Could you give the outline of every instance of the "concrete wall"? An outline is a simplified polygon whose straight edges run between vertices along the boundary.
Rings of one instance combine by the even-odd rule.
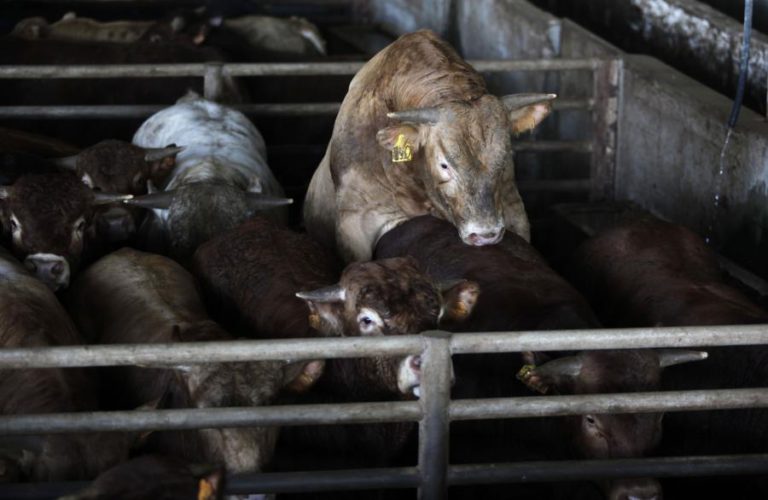
[[[369,0],[365,1],[357,0],[357,13],[365,20],[381,25],[384,29],[393,34],[399,35],[423,28],[428,28],[442,35],[447,34],[452,15],[453,0]]]

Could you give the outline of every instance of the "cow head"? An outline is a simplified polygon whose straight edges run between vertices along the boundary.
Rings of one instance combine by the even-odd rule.
[[[185,398],[190,405],[199,408],[264,406],[271,403],[283,388],[296,392],[305,391],[313,385],[323,372],[324,362],[314,360],[296,362],[276,361],[200,364],[174,367],[175,374],[186,394]],[[228,471],[241,472],[258,470],[271,459],[277,437],[277,429],[273,427],[250,427],[223,429],[204,429],[199,431],[206,459],[223,463]],[[221,339],[220,328],[215,322],[205,322],[193,325],[178,325],[174,327],[173,337],[177,341],[197,341],[208,338]]]
[[[64,169],[73,172],[83,183],[97,192],[109,192],[139,195],[147,193],[148,182],[162,184],[175,165],[175,157],[183,148],[172,145],[165,148],[142,148],[127,142],[115,140],[105,140],[82,151],[77,155],[54,160],[55,164]],[[110,241],[124,241],[135,233],[137,222],[135,215],[124,205],[117,206],[113,205],[97,211],[94,217],[94,225],[100,235]]]
[[[94,206],[125,200],[132,196],[93,192],[75,177],[68,174],[24,175],[11,186],[0,186],[0,203],[3,207],[4,224],[11,230],[11,247],[19,258],[23,258],[25,266],[54,291],[68,286],[70,275],[77,268],[83,248],[87,228],[91,220]]]
[[[417,334],[437,327],[440,319],[462,320],[470,315],[479,294],[477,283],[463,280],[440,285],[418,269],[416,259],[407,257],[352,264],[345,269],[339,284],[309,292],[301,292],[296,295],[305,300],[310,310],[310,325],[326,336],[344,336],[348,337]],[[419,393],[421,359],[417,356],[409,356],[403,359],[373,358],[349,360],[357,365],[352,371],[355,377],[354,385],[361,384],[367,392],[381,395],[398,394],[409,397]]]
[[[533,369],[523,376],[523,381],[530,387],[542,392],[554,391],[571,394],[590,394],[655,391],[659,389],[662,369],[673,365],[706,359],[707,352],[672,350],[632,350],[628,351],[588,351],[575,356],[555,359]],[[660,441],[662,433],[662,413],[636,413],[632,414],[588,414],[569,418],[570,433],[579,452],[587,458],[601,459],[642,457],[653,451]],[[610,480],[604,485],[608,498],[612,500],[636,499],[641,500],[660,500],[662,488],[654,478]]]
[[[46,19],[42,17],[31,17],[20,20],[9,35],[19,38],[30,40],[35,40],[47,38],[50,26]]]
[[[174,257],[183,259],[191,256],[199,245],[219,234],[235,227],[259,211],[271,209],[292,203],[292,199],[264,195],[257,192],[247,191],[227,183],[210,182],[199,182],[181,186],[175,190],[158,192],[138,197],[127,201],[129,205],[152,209],[168,210],[167,222],[170,251]]]
[[[555,94],[517,94],[499,98],[487,94],[473,100],[449,102],[436,107],[422,108],[393,112],[387,115],[397,123],[378,131],[377,138],[381,146],[391,151],[405,143],[412,150],[414,174],[423,185],[435,214],[453,223],[465,243],[472,245],[496,244],[500,241],[505,230],[503,188],[502,175],[514,168],[511,136],[532,129],[549,114]]]

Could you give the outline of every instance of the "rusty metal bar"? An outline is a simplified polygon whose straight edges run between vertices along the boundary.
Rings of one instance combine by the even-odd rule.
[[[71,78],[140,78],[204,76],[209,63],[175,63],[171,64],[57,65],[0,65],[0,78],[18,79],[23,78],[48,79]],[[234,77],[275,76],[329,76],[333,75],[352,76],[366,63],[362,62],[301,62],[297,63],[222,63],[223,74]],[[589,58],[585,59],[493,60],[481,60],[467,61],[477,70],[483,72],[592,70],[600,66],[602,59]]]
[[[615,196],[615,173],[617,160],[618,142],[618,121],[620,84],[623,67],[621,60],[603,60],[594,73],[594,95],[595,104],[593,111],[593,143],[591,165],[591,173],[592,187],[590,195],[592,201],[605,200],[613,200]]]
[[[425,342],[425,348],[421,357],[421,370],[420,401],[422,416],[419,425],[418,469],[420,474],[420,483],[418,495],[419,500],[441,500],[446,497],[449,442],[449,411],[452,370],[450,347],[451,334],[443,331],[431,331],[421,334]]]
[[[151,104],[149,105],[44,105],[0,106],[0,119],[65,119],[88,118],[145,118],[169,106],[167,105]],[[341,102],[324,102],[322,103],[274,103],[236,104],[228,106],[251,115],[278,116],[334,115],[338,112]],[[592,99],[560,99],[555,101],[553,106],[555,110],[591,110],[595,104]]]
[[[424,415],[432,423],[420,426],[420,441],[419,464],[425,472],[425,482],[434,476],[437,485],[441,481],[440,468],[448,439],[442,444],[433,440],[444,432],[447,421],[566,416],[590,413],[637,413],[718,410],[768,407],[768,388],[679,391],[648,393],[601,394],[570,396],[540,396],[482,399],[452,400],[445,415],[440,402],[425,394],[431,382],[422,383],[422,401],[333,404],[329,405],[295,405],[237,408],[221,408],[68,413],[0,416],[0,435],[22,435],[26,434],[184,429],[281,425],[322,425],[382,422],[419,421]],[[446,389],[438,385],[431,388],[436,394]],[[515,367],[510,367],[510,378],[514,375]]]
[[[768,454],[746,454],[742,455],[689,456],[629,459],[538,461],[508,463],[455,465],[448,468],[448,485],[454,485],[584,480],[638,477],[677,477],[768,474]],[[418,487],[418,470],[413,467],[368,469],[236,474],[227,477],[225,483],[225,495],[245,495],[257,493],[275,493],[380,489],[401,489]],[[89,482],[71,482],[31,483],[5,483],[0,490],[0,500],[46,500],[74,493],[86,487]]]
[[[250,361],[281,359],[351,358],[365,356],[402,356],[421,352],[423,346],[421,337],[417,335],[401,336],[363,337],[272,340],[241,340],[235,341],[156,344],[93,345],[39,348],[14,348],[0,349],[0,369],[103,366],[156,365]],[[452,354],[574,350],[626,349],[768,344],[768,325],[737,325],[733,326],[660,327],[633,328],[470,333],[454,334],[451,340]]]

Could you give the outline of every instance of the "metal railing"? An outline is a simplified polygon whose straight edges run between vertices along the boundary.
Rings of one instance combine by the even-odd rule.
[[[621,74],[621,62],[611,59],[585,58],[580,59],[494,60],[473,60],[469,61],[477,71],[488,73],[546,71],[590,71],[594,74],[593,97],[578,99],[559,99],[554,102],[554,110],[584,110],[592,113],[594,133],[591,141],[514,141],[513,148],[519,152],[565,152],[589,154],[591,159],[590,179],[552,180],[546,179],[519,183],[522,191],[536,191],[590,193],[591,199],[603,199],[612,197],[615,165],[618,96]],[[225,87],[225,79],[236,77],[297,76],[353,76],[365,62],[232,63],[209,62],[205,63],[78,65],[0,65],[0,79],[147,78],[202,77],[204,96],[215,99]],[[145,118],[167,106],[162,104],[148,105],[40,105],[0,106],[0,119],[74,119]],[[321,102],[317,103],[264,103],[232,106],[252,116],[331,116],[338,112],[340,102]]]
[[[448,466],[449,427],[450,421],[573,415],[588,413],[623,413],[768,407],[768,388],[530,397],[450,400],[451,355],[457,354],[596,349],[620,349],[768,344],[768,325],[741,326],[652,328],[476,333],[425,332],[421,335],[371,338],[335,338],[158,344],[75,346],[0,350],[0,369],[134,365],[150,366],[277,359],[303,359],[422,355],[421,398],[417,401],[235,408],[222,408],[0,416],[0,435],[131,430],[157,430],[266,425],[318,425],[404,421],[419,422],[419,448],[417,468],[348,471],[257,474],[244,476],[231,492],[277,492],[322,489],[385,487],[419,487],[419,498],[443,498],[447,485],[520,481],[521,474],[537,471],[533,476],[541,480],[648,475],[649,469],[658,476],[768,472],[768,455],[712,457],[687,457],[575,462],[558,462]],[[15,485],[7,491],[19,496],[25,487]],[[36,485],[28,487],[27,493],[35,491]]]

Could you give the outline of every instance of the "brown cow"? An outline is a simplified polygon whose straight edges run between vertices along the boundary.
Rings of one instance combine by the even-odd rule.
[[[107,433],[86,435],[74,434],[49,434],[12,438],[0,437],[0,482],[24,480],[49,481],[73,480],[90,478],[127,457],[133,435]],[[0,247],[0,348],[35,348],[82,344],[80,336],[66,313],[50,290],[35,278],[16,260]],[[81,368],[35,370],[0,370],[0,415],[14,415],[90,411],[97,410],[96,389]]]
[[[417,269],[412,258],[404,258],[351,264],[344,271],[339,282],[334,285],[335,265],[322,247],[304,235],[298,234],[262,218],[254,218],[202,245],[195,254],[194,267],[211,302],[226,314],[234,311],[250,336],[261,338],[336,336],[352,337],[414,334],[437,327],[440,315],[456,320],[469,314],[478,292],[476,284],[469,282],[452,282],[444,288]],[[418,355],[404,358],[331,359],[326,362],[325,372],[308,398],[321,402],[376,401],[410,398],[419,393],[420,361]],[[346,453],[358,454],[384,462],[403,446],[413,426],[409,423],[371,426],[354,426],[344,433],[336,434],[317,449],[346,449]],[[301,291],[315,288],[311,293]]]
[[[92,341],[104,344],[192,342],[203,341],[226,341],[234,338],[207,316],[191,275],[178,264],[165,257],[124,248],[101,259],[88,268],[74,283],[68,295],[69,311],[84,335]],[[303,383],[310,385],[322,370],[322,362],[288,363],[281,361],[215,363],[152,369],[135,367],[115,369],[114,384],[130,403],[160,399],[164,406],[173,408],[198,407],[260,406],[270,403],[281,388],[295,381],[294,387],[298,390]],[[179,454],[205,462],[224,464],[229,472],[240,472],[257,470],[270,460],[278,429],[254,427],[159,433],[151,437],[163,452]]]
[[[53,174],[24,175],[10,186],[0,186],[0,210],[2,210],[3,226],[10,228],[12,240],[11,245],[15,254],[24,260],[25,265],[54,291],[68,286],[70,277],[78,268],[86,237],[86,230],[93,218],[93,207],[127,199],[132,196],[94,192],[69,173],[55,173]]]
[[[372,58],[354,77],[338,114],[326,154],[314,175],[305,202],[305,223],[311,234],[330,246],[336,247],[346,260],[369,260],[376,242],[385,232],[412,217],[429,214],[448,220],[457,227],[463,242],[472,245],[489,245],[500,241],[506,228],[529,239],[529,223],[515,183],[511,136],[533,128],[550,113],[552,94],[518,94],[499,98],[488,94],[483,78],[445,42],[429,31],[424,30],[403,36]]]
[[[631,213],[580,246],[570,265],[575,283],[592,302],[601,319],[610,327],[684,326],[768,323],[768,314],[726,281],[715,254],[698,234],[682,226],[662,221],[648,214]],[[768,448],[768,412],[763,409],[733,411],[673,412],[666,415],[662,451],[675,455],[764,453]],[[764,387],[768,378],[768,347],[761,345],[745,347],[710,347],[708,360],[665,373],[661,383],[665,390],[724,389],[747,387]],[[731,478],[720,477],[716,481],[698,477],[695,481],[675,481],[672,486],[682,488],[681,497],[765,498],[768,493],[768,484],[763,480],[749,480],[745,477]]]
[[[433,278],[443,280],[466,278],[477,282],[482,290],[471,316],[453,330],[475,332],[598,328],[599,324],[585,299],[562,278],[554,272],[533,247],[517,235],[509,235],[496,246],[474,247],[463,244],[450,223],[430,216],[422,216],[410,220],[391,230],[378,241],[375,254],[378,259],[413,255]],[[536,421],[506,423],[497,426],[484,422],[479,424],[460,422],[451,425],[455,435],[452,441],[464,448],[453,450],[457,455],[478,448],[486,450],[501,442],[511,455],[534,453],[531,458],[541,459],[530,448],[547,447],[551,457],[558,448],[565,455],[564,442],[574,442],[584,458],[640,457],[652,450],[661,437],[661,415],[609,415],[580,416],[557,422],[566,427],[553,429],[566,437],[559,443],[546,422]],[[584,352],[575,357],[557,358],[526,374],[525,383],[539,390],[555,389],[565,393],[588,394],[610,392],[633,392],[658,389],[662,367],[702,358],[700,353],[672,352],[613,351],[609,352]],[[517,352],[500,355],[458,356],[455,362],[457,382],[452,395],[457,398],[525,396],[527,392],[513,381],[513,374],[524,362]],[[660,492],[654,480],[623,480],[614,481],[606,487],[609,498],[649,498]],[[487,448],[477,444],[481,436],[487,436],[491,443]],[[489,459],[472,455],[469,461]],[[494,459],[509,460],[509,455],[502,455]]]
[[[171,146],[163,148],[141,148],[128,142],[116,140],[105,140],[85,149],[76,155],[53,160],[58,166],[74,173],[89,187],[95,191],[142,195],[148,193],[148,184],[161,185],[174,167],[176,154],[184,148]],[[135,209],[131,209],[121,204],[99,209],[94,217],[94,224],[99,235],[109,241],[114,242],[125,241],[135,233],[143,213]]]

